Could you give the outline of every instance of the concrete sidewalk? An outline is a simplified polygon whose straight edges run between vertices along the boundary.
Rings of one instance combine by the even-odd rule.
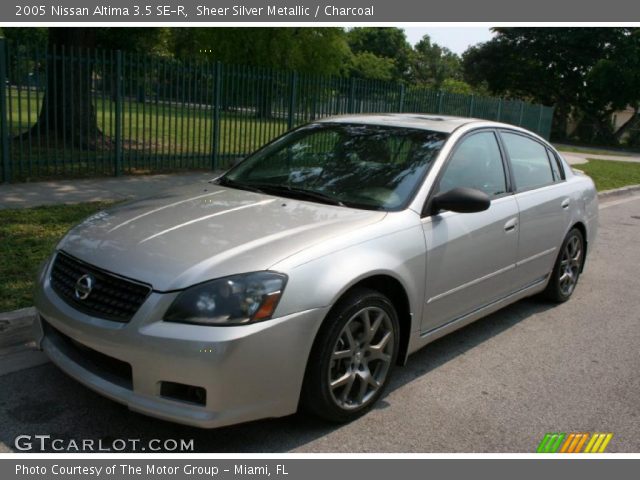
[[[215,177],[221,172],[192,172],[169,174],[145,175],[94,178],[88,179],[71,179],[26,183],[6,184],[0,185],[0,209],[15,208],[26,208],[45,205],[83,203],[96,201],[121,200],[145,197],[167,189],[199,182],[205,182]]]
[[[562,154],[569,164],[573,165],[584,164],[588,162],[588,159],[605,160],[626,162],[635,163],[640,163],[640,156],[632,155],[610,155],[594,154],[579,152],[564,152],[560,150],[561,155]]]

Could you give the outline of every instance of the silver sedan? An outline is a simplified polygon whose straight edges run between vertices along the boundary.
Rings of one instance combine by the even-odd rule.
[[[139,412],[177,422],[204,427],[215,427],[262,418],[289,415],[301,407],[331,421],[349,421],[367,412],[383,394],[395,366],[404,364],[408,355],[444,335],[520,299],[539,293],[558,303],[571,298],[597,230],[597,196],[592,180],[572,169],[549,143],[528,131],[505,124],[465,118],[401,114],[339,117],[311,123],[285,134],[212,181],[101,211],[70,230],[40,273],[36,302],[38,344],[62,370],[96,391]]]

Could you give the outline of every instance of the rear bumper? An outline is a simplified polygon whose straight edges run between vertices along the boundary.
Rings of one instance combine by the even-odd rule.
[[[262,418],[283,416],[296,412],[308,356],[316,333],[327,309],[315,309],[251,325],[232,327],[210,327],[163,322],[160,318],[176,294],[152,294],[129,323],[121,324],[88,316],[74,309],[61,300],[50,287],[45,274],[36,293],[36,305],[39,315],[35,328],[39,345],[54,363],[69,375],[98,393],[128,406],[131,410],[178,423],[207,428],[218,427]],[[163,381],[204,389],[207,398],[198,403],[169,397],[162,390]]]

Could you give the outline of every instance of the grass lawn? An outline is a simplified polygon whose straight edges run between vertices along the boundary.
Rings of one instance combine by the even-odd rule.
[[[602,191],[630,185],[640,184],[640,163],[592,159],[588,159],[588,163],[584,164],[576,165],[576,168],[583,171],[593,179],[596,185],[597,191]]]
[[[91,214],[114,203],[112,202],[96,202],[74,205],[62,205],[21,209],[0,210],[0,312],[8,311],[33,305],[32,294],[35,276],[40,265],[52,251],[58,241],[68,229]]]
[[[178,169],[198,169],[211,167],[213,147],[213,111],[209,105],[183,104],[178,102],[156,103],[139,103],[129,98],[122,101],[122,170],[131,173],[144,173],[166,171]],[[115,150],[109,139],[115,138],[115,104],[109,99],[98,98],[94,100],[98,129],[106,135],[91,140],[96,142],[95,148],[70,148],[54,135],[44,136],[30,130],[37,120],[43,93],[33,90],[28,98],[23,91],[19,98],[14,87],[10,92],[8,106],[10,134],[15,138],[10,147],[11,171],[14,180],[44,179],[61,175],[68,176],[78,176],[111,174],[114,170]],[[234,159],[254,151],[269,141],[288,130],[288,123],[280,111],[274,111],[271,118],[259,118],[255,111],[248,110],[220,111],[218,139],[219,166],[226,169]],[[89,126],[76,125],[77,133],[86,132]]]
[[[125,147],[153,154],[157,152],[162,155],[174,153],[205,154],[211,151],[211,137],[213,111],[209,105],[184,104],[177,102],[158,103],[148,102],[144,104],[125,98],[122,103],[122,131]],[[272,118],[258,118],[253,111],[220,111],[220,154],[252,152],[263,144],[288,130],[287,120],[276,115]],[[16,88],[11,88],[8,100],[8,110],[12,136],[16,136],[29,130],[37,120],[43,93],[30,92],[29,98],[23,91],[18,99]],[[97,98],[92,100],[95,107],[98,126],[109,138],[115,135],[115,103],[109,99]],[[23,145],[16,145],[16,149],[23,148],[25,156],[28,147],[26,139]],[[37,146],[39,139],[34,136],[32,148]],[[37,157],[38,153],[31,153]]]

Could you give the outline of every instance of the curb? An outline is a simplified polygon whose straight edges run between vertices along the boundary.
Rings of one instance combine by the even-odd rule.
[[[608,198],[620,196],[625,195],[629,195],[640,191],[640,185],[630,185],[624,187],[603,191],[598,193],[599,199],[603,200]]]
[[[32,341],[32,334],[31,329],[36,317],[36,312],[34,306],[8,312],[0,313],[0,349],[3,349]],[[597,197],[601,200],[640,192],[640,185],[631,185],[625,187],[599,192]]]
[[[36,317],[36,311],[34,307],[25,308],[8,312],[0,313],[0,349],[3,349],[32,341],[32,326]]]
[[[34,341],[32,328],[37,315],[34,307],[30,307],[8,312],[0,313],[0,377],[9,374],[48,363],[49,360],[45,354],[37,348]]]

